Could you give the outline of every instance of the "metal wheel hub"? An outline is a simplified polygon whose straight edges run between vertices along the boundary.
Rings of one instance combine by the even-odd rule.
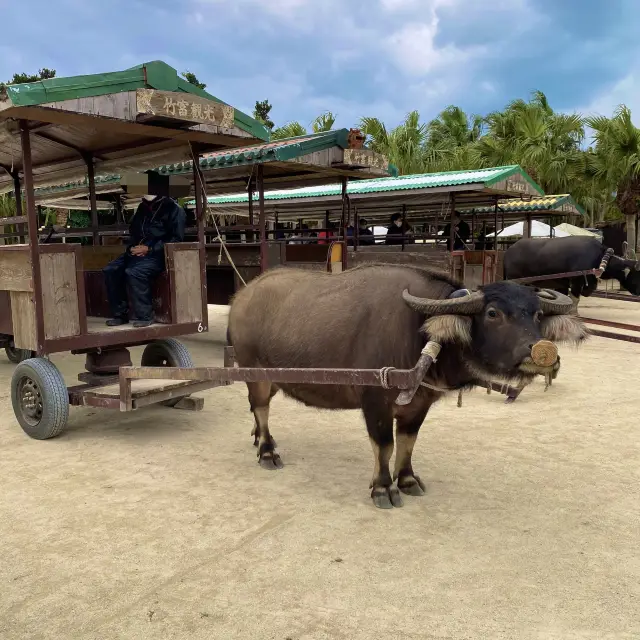
[[[29,423],[35,426],[39,423],[42,417],[43,407],[42,395],[38,384],[32,379],[25,377],[20,380],[18,387],[18,394],[21,410],[24,417]]]

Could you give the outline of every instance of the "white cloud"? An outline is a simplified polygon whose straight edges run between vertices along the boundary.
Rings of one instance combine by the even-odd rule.
[[[630,108],[637,126],[640,125],[640,72],[633,71],[624,77],[592,99],[586,106],[576,108],[575,110],[586,115],[602,115],[610,117],[618,106],[623,104]]]
[[[450,68],[457,68],[472,59],[476,60],[487,51],[482,47],[473,47],[462,49],[450,44],[443,47],[438,47],[435,41],[438,31],[438,17],[434,14],[429,23],[415,24],[406,25],[388,37],[385,43],[388,52],[395,61],[397,67],[403,72],[420,76]],[[456,72],[461,73],[464,69],[458,68]]]
[[[487,61],[503,55],[532,23],[534,13],[527,0],[495,0],[489,8],[473,0],[367,0],[365,14],[358,11],[366,4],[361,0],[233,0],[191,0],[191,21],[217,38],[220,32],[238,29],[263,32],[269,51],[264,57],[269,61],[267,74],[223,83],[214,91],[215,79],[204,78],[213,92],[247,111],[249,101],[268,97],[274,106],[273,119],[279,123],[290,119],[309,120],[327,108],[338,114],[338,123],[348,126],[364,115],[372,115],[388,120],[390,127],[402,120],[409,107],[418,109],[424,119],[430,118],[447,105],[464,101],[470,90],[486,96],[496,92],[495,79],[483,69]],[[471,45],[452,39],[451,27],[458,19],[462,15],[467,28],[473,27],[475,18],[484,24],[505,22],[510,26],[496,38]],[[362,86],[367,98],[360,99],[349,90],[347,100],[324,79],[322,70],[344,82],[349,73],[354,73],[353,85]],[[445,19],[447,31],[441,31]],[[373,94],[377,99],[367,100]]]

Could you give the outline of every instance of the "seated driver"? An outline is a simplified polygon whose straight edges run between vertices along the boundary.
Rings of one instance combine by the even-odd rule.
[[[182,242],[184,238],[186,217],[185,211],[169,196],[144,196],[130,224],[129,237],[125,252],[106,266],[103,271],[112,318],[105,323],[112,327],[129,323],[129,310],[128,291],[131,297],[133,327],[139,328],[151,325],[154,321],[151,286],[154,279],[165,270],[164,243]]]

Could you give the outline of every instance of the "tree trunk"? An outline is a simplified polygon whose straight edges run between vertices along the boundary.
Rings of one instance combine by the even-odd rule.
[[[629,179],[618,186],[618,190],[616,196],[616,203],[620,211],[625,215],[627,234],[627,243],[629,249],[637,252],[636,241],[636,218],[638,211],[638,202],[640,199],[640,177],[635,176]]]
[[[635,214],[628,214],[625,216],[626,220],[626,229],[627,245],[630,250],[635,250],[636,248],[635,244],[636,240],[636,218]]]

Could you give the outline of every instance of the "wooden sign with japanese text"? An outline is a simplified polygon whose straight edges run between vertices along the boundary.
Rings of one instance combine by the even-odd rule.
[[[345,165],[368,167],[376,168],[386,172],[389,167],[388,159],[383,155],[367,149],[344,149],[344,159],[343,161]]]
[[[540,195],[523,175],[519,173],[515,173],[491,185],[490,189],[500,192],[507,192],[513,194],[530,195],[535,196]]]
[[[161,91],[153,89],[137,89],[136,94],[136,101],[137,113],[141,115],[149,115],[202,124],[211,124],[223,128],[230,129],[234,127],[234,108],[228,105],[203,98],[188,93]]]

